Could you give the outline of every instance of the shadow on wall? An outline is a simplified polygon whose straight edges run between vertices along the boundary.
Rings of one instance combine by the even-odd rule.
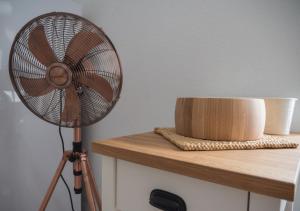
[[[37,210],[40,202],[61,157],[60,145],[57,133],[57,127],[49,124],[41,120],[29,111],[21,102],[13,88],[9,77],[8,64],[10,48],[16,34],[25,23],[37,16],[46,13],[56,11],[64,11],[81,15],[81,6],[77,3],[71,0],[42,0],[38,1],[34,0],[7,0],[5,1],[0,1],[0,104],[0,165],[3,171],[0,174],[0,210],[7,210],[14,211],[21,210],[28,211]],[[49,204],[49,210],[70,210],[69,198],[63,184],[60,182]],[[66,142],[66,147],[71,147],[71,142],[72,132],[66,129],[65,136]],[[73,179],[71,172],[68,168],[64,175],[68,180],[68,184],[72,185]],[[79,211],[80,203],[80,196],[74,196],[75,206]]]

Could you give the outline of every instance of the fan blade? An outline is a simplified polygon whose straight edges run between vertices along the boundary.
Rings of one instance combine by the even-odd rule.
[[[80,118],[80,101],[75,89],[76,88],[72,85],[71,85],[67,88],[66,89],[65,102],[64,109],[61,115],[61,121],[67,122],[78,121]]]
[[[53,52],[53,51],[49,45],[44,29],[45,28],[41,25],[39,25],[30,33],[28,41],[29,48],[32,53],[37,59],[40,63],[46,66],[46,67],[53,63],[57,61],[57,60]]]
[[[93,72],[95,72],[95,69],[93,63],[89,60],[87,59],[82,62],[82,64],[84,68],[84,74],[80,74],[77,78],[78,82],[79,82],[93,89],[99,93],[109,102],[111,102],[113,98],[113,90],[111,86],[107,80],[100,76],[99,76]]]
[[[64,61],[70,65],[76,65],[80,60],[82,58],[92,49],[103,42],[102,38],[98,35],[95,33],[91,32],[81,31],[74,36],[70,42],[67,48],[65,56]]]
[[[30,78],[20,77],[20,82],[23,88],[28,95],[36,97],[39,96],[45,95],[55,89],[54,87],[49,84],[45,78],[37,79]]]
[[[111,102],[113,98],[113,90],[111,86],[107,80],[100,76],[93,73],[89,73],[82,75],[78,76],[77,80],[81,83],[90,88],[93,89],[103,96],[108,102]]]

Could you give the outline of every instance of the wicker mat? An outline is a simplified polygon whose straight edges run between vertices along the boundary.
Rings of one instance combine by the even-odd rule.
[[[236,141],[232,142],[228,141],[215,141],[199,139],[191,138],[183,136],[176,134],[175,129],[173,128],[154,128],[154,132],[161,135],[166,139],[175,145],[182,150],[187,151],[207,151],[230,150],[242,150],[265,149],[269,149],[292,148],[297,148],[298,144],[291,141],[287,137],[270,135],[264,135],[261,139],[253,141],[246,141],[240,142]]]

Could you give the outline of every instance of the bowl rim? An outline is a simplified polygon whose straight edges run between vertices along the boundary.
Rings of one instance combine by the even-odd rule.
[[[297,101],[298,99],[299,98],[291,97],[265,97],[262,99],[267,100],[292,100]]]
[[[264,98],[254,97],[177,97],[177,99],[201,99],[222,100],[260,100],[258,101],[264,100]]]

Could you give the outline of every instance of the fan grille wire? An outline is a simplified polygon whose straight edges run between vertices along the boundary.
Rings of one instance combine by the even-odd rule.
[[[43,15],[36,18],[27,23],[20,31],[17,35],[11,49],[9,69],[12,81],[18,95],[24,104],[35,114],[44,120],[56,125],[60,125],[64,127],[76,127],[89,125],[101,120],[109,113],[119,98],[122,85],[122,74],[121,67],[118,55],[112,43],[102,30],[92,23],[85,19],[73,14],[56,12]],[[45,78],[46,72],[46,66],[40,63],[30,50],[28,42],[30,33],[38,26],[43,26],[47,40],[56,57],[59,62],[64,62],[65,53],[70,42],[76,34],[83,31],[88,32],[93,32],[104,41],[92,49],[75,65],[71,66],[72,71],[74,76],[91,76],[94,74],[101,76],[108,81],[112,88],[113,92],[113,98],[110,103],[96,91],[81,84],[75,80],[72,81],[77,91],[80,102],[80,121],[72,122],[60,122],[60,89],[55,89],[43,96],[29,96],[23,88],[19,78],[24,77],[32,79],[38,79]],[[92,69],[86,70],[81,63],[88,59],[92,64]],[[65,88],[63,92],[62,102],[65,102]],[[66,103],[62,103],[63,109]]]

